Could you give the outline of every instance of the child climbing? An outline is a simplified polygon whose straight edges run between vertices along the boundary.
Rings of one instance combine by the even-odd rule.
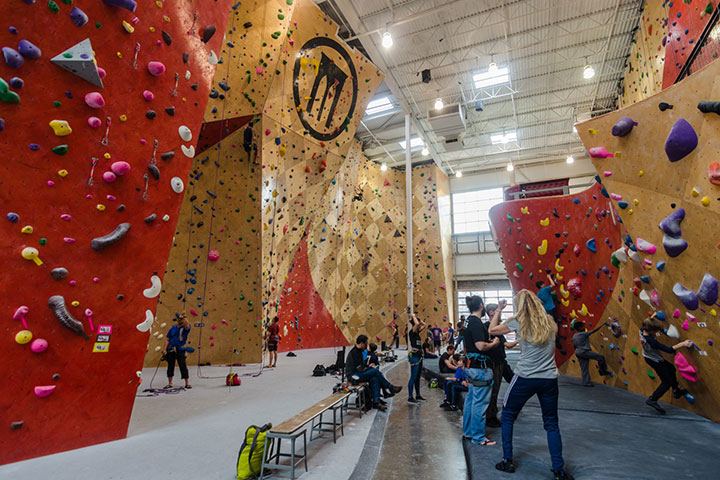
[[[538,289],[537,296],[542,302],[544,308],[547,313],[551,315],[556,322],[558,322],[557,314],[556,313],[554,300],[552,296],[552,290],[556,285],[551,275],[548,274],[547,277],[549,284],[548,286],[545,286],[545,282],[541,281],[536,282],[536,286]]]
[[[656,339],[656,335],[664,330],[662,322],[653,314],[651,317],[644,320],[642,326],[641,334],[642,354],[646,362],[657,374],[660,377],[661,383],[653,393],[646,401],[647,405],[653,408],[660,414],[666,414],[665,410],[658,404],[658,400],[672,387],[673,397],[677,399],[688,393],[687,390],[679,387],[675,372],[676,368],[672,363],[663,358],[662,352],[673,353],[683,347],[691,348],[694,343],[690,340],[686,340],[671,347],[660,342]]]
[[[600,325],[591,331],[586,331],[586,327],[584,322],[574,322],[573,327],[576,332],[573,337],[572,341],[575,347],[575,354],[578,359],[581,369],[583,385],[587,387],[594,387],[589,372],[589,361],[594,360],[598,362],[600,375],[605,376],[611,375],[611,372],[608,371],[605,357],[601,354],[592,351],[590,343],[590,336],[599,331],[603,325],[608,325],[607,322]]]

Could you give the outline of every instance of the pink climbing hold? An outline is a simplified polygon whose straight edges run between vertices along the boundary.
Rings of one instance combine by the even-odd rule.
[[[265,131],[265,135],[268,136],[271,134],[271,130],[270,129],[266,129]]]
[[[152,61],[150,62],[149,62],[147,67],[150,74],[154,76],[159,76],[165,73],[166,69],[165,65],[162,62]]]
[[[606,147],[594,147],[589,149],[589,155],[593,158],[603,158],[614,157],[614,154],[609,153],[605,148]]]
[[[92,128],[99,128],[102,124],[102,123],[101,119],[97,117],[92,116],[87,119],[87,121],[88,125]]]
[[[34,387],[34,392],[37,397],[42,398],[47,397],[53,393],[56,387],[55,385],[51,385],[47,386],[38,386]]]
[[[635,242],[637,250],[644,253],[651,254],[655,254],[657,250],[657,247],[651,243],[643,239],[638,237]]]
[[[686,331],[689,330],[689,323],[687,319],[686,319],[681,326],[682,329]]]
[[[612,200],[618,201],[622,200],[623,196],[615,193],[610,193],[610,196]]]
[[[210,250],[208,253],[208,260],[214,262],[218,260],[220,255],[219,251],[217,250]]]
[[[681,376],[685,379],[691,382],[696,382],[697,380],[698,368],[693,364],[692,360],[688,358],[680,352],[677,352],[674,359],[675,365],[676,365]]]
[[[384,184],[382,185],[386,186],[390,186],[391,184],[386,178],[384,181]]]
[[[120,176],[127,174],[131,169],[131,167],[129,163],[125,161],[117,161],[112,164],[110,168],[115,175]]]
[[[256,68],[256,72],[258,75],[262,75],[264,72],[263,68],[259,66],[257,67]]]
[[[661,298],[659,293],[655,290],[653,290],[650,295],[650,299],[652,303],[655,307],[660,308],[661,304]]]
[[[680,318],[681,313],[679,309],[675,309],[672,316],[677,319],[678,318]]]
[[[96,109],[102,108],[105,104],[105,101],[102,95],[98,92],[91,92],[86,94],[84,98],[86,104],[90,107]]]
[[[39,338],[34,340],[33,340],[30,346],[31,351],[35,353],[41,353],[45,351],[48,347],[48,343],[45,339],[41,339]]]
[[[143,99],[149,102],[153,100],[154,99],[154,95],[151,91],[147,90],[143,91]]]
[[[103,68],[99,67],[97,67],[97,69],[98,75],[100,79],[104,79],[106,77],[107,73]]]
[[[60,218],[65,221],[70,221],[72,218],[72,216],[68,214],[62,214],[61,213]]]
[[[605,176],[603,177],[608,177],[612,176],[613,172],[609,171],[604,171],[603,175]]]
[[[190,314],[194,316],[198,316],[199,315],[198,312],[191,308],[190,310]]]
[[[108,183],[112,183],[116,181],[117,180],[117,176],[112,172],[108,171],[109,172],[104,172],[102,177],[104,181]]]

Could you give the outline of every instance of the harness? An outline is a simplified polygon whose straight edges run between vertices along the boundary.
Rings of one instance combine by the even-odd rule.
[[[468,360],[467,368],[478,368],[485,369],[492,368],[492,360],[487,355],[476,353],[466,353],[465,355]],[[473,366],[471,367],[471,363]]]

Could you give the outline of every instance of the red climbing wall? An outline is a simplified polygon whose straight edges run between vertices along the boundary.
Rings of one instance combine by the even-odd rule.
[[[556,308],[563,321],[560,330],[562,349],[556,350],[557,365],[563,364],[573,353],[569,325],[572,318],[580,318],[589,325],[602,321],[602,316],[617,280],[617,270],[610,262],[610,254],[620,246],[620,226],[609,199],[602,192],[602,187],[598,184],[576,195],[527,199],[505,202],[493,207],[489,214],[494,236],[504,261],[513,290],[527,289],[536,292],[536,282],[541,280],[548,284],[547,275],[551,274],[556,279],[558,300]],[[574,296],[569,292],[568,281],[579,278],[582,286],[580,295]]]
[[[43,54],[14,69],[0,59],[0,75],[20,97],[20,104],[6,103],[13,96],[0,84],[0,117],[5,121],[0,136],[0,202],[3,212],[0,221],[0,304],[4,313],[0,338],[4,376],[0,389],[0,463],[6,463],[125,437],[148,337],[136,329],[148,310],[154,312],[157,299],[143,296],[153,274],[163,275],[182,197],[170,188],[173,176],[186,181],[194,142],[181,139],[178,128],[186,125],[196,141],[215,67],[207,59],[211,49],[219,50],[231,0],[197,0],[177,8],[174,2],[140,2],[135,13],[94,0],[27,3],[17,0],[3,2],[3,26],[0,30],[0,45],[17,48],[19,40],[30,40]],[[102,89],[52,63],[50,59],[89,37],[99,67],[106,71]],[[63,295],[70,315],[81,322],[89,341],[60,324],[48,307],[49,296]],[[48,350],[34,354],[30,343],[18,344],[14,338],[23,326],[12,316],[20,305],[28,306],[27,325],[34,338],[48,341]],[[122,221],[132,224],[128,234],[115,244],[97,252],[90,247],[90,240],[111,232]],[[117,160],[128,162],[132,170],[112,183],[103,182],[103,176]],[[57,137],[48,123],[53,120],[68,121],[73,133]],[[106,104],[103,108],[91,109],[83,99],[90,92],[100,92]],[[156,140],[159,180],[147,175]],[[20,256],[25,247],[37,248],[42,266]],[[163,63],[167,72],[159,76],[150,75],[147,64],[152,61]],[[36,386],[55,386],[51,395],[42,398],[33,393]],[[219,32],[203,44],[204,27],[217,24]],[[84,26],[75,26],[70,13],[80,18],[77,7],[90,19]],[[66,277],[55,281],[49,271],[61,267],[69,271]],[[88,119],[92,115],[102,120],[99,128],[89,128]],[[94,332],[83,312],[91,308]],[[143,99],[144,89],[153,93],[153,101]],[[106,117],[112,120],[105,145]],[[160,154],[172,151],[175,156],[160,159]],[[99,325],[110,335],[99,338]],[[92,173],[91,158],[99,159]],[[154,213],[156,220],[142,221]],[[154,110],[154,120],[145,113]]]
[[[682,68],[688,60],[690,54],[696,46],[699,37],[708,23],[711,16],[706,10],[710,12],[718,6],[718,0],[697,0],[689,2],[676,0],[668,3],[669,8],[668,23],[668,34],[666,44],[664,69],[663,74],[663,89],[674,84]]]

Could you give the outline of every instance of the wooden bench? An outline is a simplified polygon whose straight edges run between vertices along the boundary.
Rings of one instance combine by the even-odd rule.
[[[345,401],[344,405],[344,409],[347,410],[353,409],[358,411],[361,418],[366,410],[364,390],[370,386],[365,382],[360,382],[356,384],[348,384],[349,394]],[[351,407],[350,403],[350,398],[352,394],[356,395],[356,405]]]
[[[261,469],[260,480],[264,477],[266,468],[271,468],[271,461],[275,459],[275,464],[272,468],[291,470],[291,479],[295,479],[295,469],[300,463],[304,463],[305,471],[308,472],[307,461],[307,448],[306,429],[302,428],[311,421],[311,441],[313,432],[331,431],[324,426],[332,424],[333,438],[335,442],[337,428],[341,428],[343,434],[342,425],[343,421],[342,410],[344,404],[353,392],[346,391],[338,391],[280,424],[271,428],[267,435],[263,455],[263,460]],[[281,441],[284,439],[291,441],[290,453],[282,453],[281,448]],[[296,454],[296,441],[301,435],[303,439],[303,455]],[[333,410],[333,422],[323,422],[322,415],[329,410]],[[268,456],[268,445],[272,439],[276,439],[275,451]],[[290,457],[291,465],[279,465],[280,457]],[[336,411],[340,409],[340,422],[338,426]],[[316,426],[315,420],[319,417],[320,421]]]

